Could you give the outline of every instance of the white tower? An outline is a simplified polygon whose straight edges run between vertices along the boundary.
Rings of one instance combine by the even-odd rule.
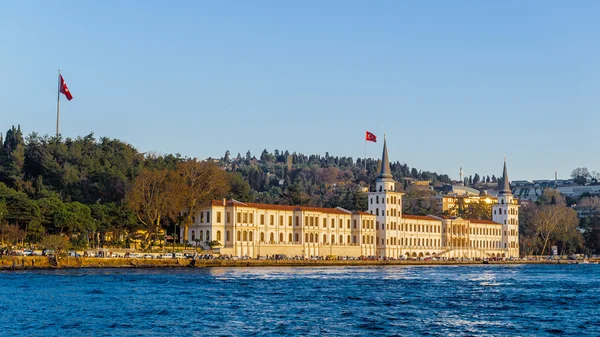
[[[461,166],[460,169],[459,173],[460,181],[459,185],[464,185],[463,172],[463,170]]]
[[[519,205],[516,199],[514,199],[510,188],[505,159],[504,163],[503,174],[499,184],[500,189],[498,197],[498,204],[494,205],[492,213],[493,221],[502,224],[502,248],[507,249],[508,253],[506,257],[519,257],[519,237],[518,214]]]
[[[389,161],[385,136],[380,171],[375,184],[375,190],[370,192],[368,198],[368,208],[370,213],[376,215],[376,250],[379,256],[384,257],[392,257],[396,258],[401,254],[398,241],[399,235],[399,224],[402,214],[402,197],[403,193],[396,192],[396,183],[393,179]]]

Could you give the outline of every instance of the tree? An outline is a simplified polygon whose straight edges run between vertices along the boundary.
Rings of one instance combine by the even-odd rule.
[[[5,201],[1,199],[0,200],[0,224],[2,223],[4,219],[8,212],[8,209]]]
[[[403,212],[407,214],[419,215],[438,214],[441,212],[438,202],[434,197],[434,193],[429,188],[413,185],[409,185],[406,189],[406,193],[402,200]]]
[[[59,235],[50,235],[43,238],[40,243],[41,248],[49,250],[54,251],[55,259],[57,267],[59,264],[59,257],[64,255],[69,247],[69,242],[67,238],[63,236]]]
[[[182,211],[185,210],[185,214],[183,223],[184,227],[184,236],[188,232],[189,226],[193,224],[196,214],[200,207],[206,206],[212,199],[219,199],[225,196],[229,187],[227,181],[225,172],[219,168],[216,164],[207,162],[198,162],[195,160],[189,160],[178,164],[176,174],[180,181],[177,185],[180,189]]]
[[[592,177],[590,173],[587,168],[583,167],[584,168],[577,168],[573,170],[571,174],[571,178],[574,179],[574,182],[581,185],[584,185],[590,181]]]
[[[230,162],[230,151],[228,150],[226,150],[223,160],[224,163],[227,164]]]
[[[473,185],[478,185],[481,180],[480,176],[478,175],[480,174],[475,173],[475,174],[473,178]]]
[[[460,217],[472,219],[487,220],[491,220],[492,208],[492,204],[488,203],[483,200],[472,201],[468,203],[465,202],[463,198],[459,198],[457,204],[456,215]]]
[[[133,212],[138,220],[146,231],[143,244],[147,245],[151,238],[155,240],[155,237],[161,229],[163,218],[176,215],[182,210],[182,206],[180,188],[177,183],[182,180],[172,172],[166,169],[153,169],[143,168],[132,183],[126,195],[126,203]]]
[[[575,230],[578,223],[577,217],[575,211],[565,206],[555,204],[553,205],[539,205],[537,210],[534,215],[532,220],[533,224],[541,238],[543,243],[543,246],[541,250],[541,254],[544,255],[549,242],[552,237],[557,237],[559,232],[569,232],[571,226]]]
[[[566,206],[566,200],[565,196],[561,195],[559,191],[555,189],[552,189],[548,188],[543,190],[542,194],[538,199],[537,203],[541,205],[557,205]]]
[[[216,240],[211,240],[213,241],[207,241],[203,243],[211,249],[211,250],[217,247],[220,247],[221,245],[221,243],[220,242]]]
[[[4,223],[0,225],[0,244],[3,246],[9,242],[8,248],[10,249],[10,244],[22,242],[25,239],[26,235],[25,231],[21,230],[18,225],[11,225]]]
[[[250,186],[246,180],[244,180],[240,173],[227,173],[227,178],[229,185],[229,191],[226,198],[237,200],[243,202],[248,202],[252,201],[252,196],[253,192]]]

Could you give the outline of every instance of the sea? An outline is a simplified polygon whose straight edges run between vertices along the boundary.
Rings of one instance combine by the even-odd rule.
[[[448,266],[286,267],[139,269],[99,269],[0,271],[0,336],[335,336],[600,336],[600,265],[574,265],[482,265]]]

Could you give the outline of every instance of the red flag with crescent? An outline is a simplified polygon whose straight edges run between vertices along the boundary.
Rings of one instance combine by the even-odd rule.
[[[376,142],[377,140],[375,139],[377,139],[376,135],[368,131],[366,131],[366,141]]]
[[[61,80],[60,88],[60,92],[65,95],[65,96],[69,101],[72,100],[73,97],[65,82],[65,81],[61,74],[60,77],[60,82]]]

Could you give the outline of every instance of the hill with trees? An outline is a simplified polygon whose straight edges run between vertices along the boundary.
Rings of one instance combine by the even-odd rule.
[[[161,229],[176,224],[186,227],[193,223],[193,210],[206,204],[212,199],[233,198],[242,201],[326,207],[342,207],[352,210],[366,210],[366,196],[361,192],[372,184],[377,174],[378,160],[367,159],[365,170],[365,160],[348,157],[309,155],[286,151],[262,152],[258,159],[249,153],[231,158],[228,151],[222,158],[202,161],[170,154],[140,153],[135,147],[120,140],[103,137],[97,139],[91,134],[76,139],[40,135],[34,132],[25,137],[20,127],[12,126],[0,140],[0,244],[15,243],[38,243],[47,235],[60,235],[69,237],[73,246],[79,248],[108,243],[125,246],[128,240],[139,239],[146,245],[156,238]],[[450,182],[449,176],[421,170],[396,162],[391,164],[394,177],[400,181],[404,178],[427,179],[438,182]]]

